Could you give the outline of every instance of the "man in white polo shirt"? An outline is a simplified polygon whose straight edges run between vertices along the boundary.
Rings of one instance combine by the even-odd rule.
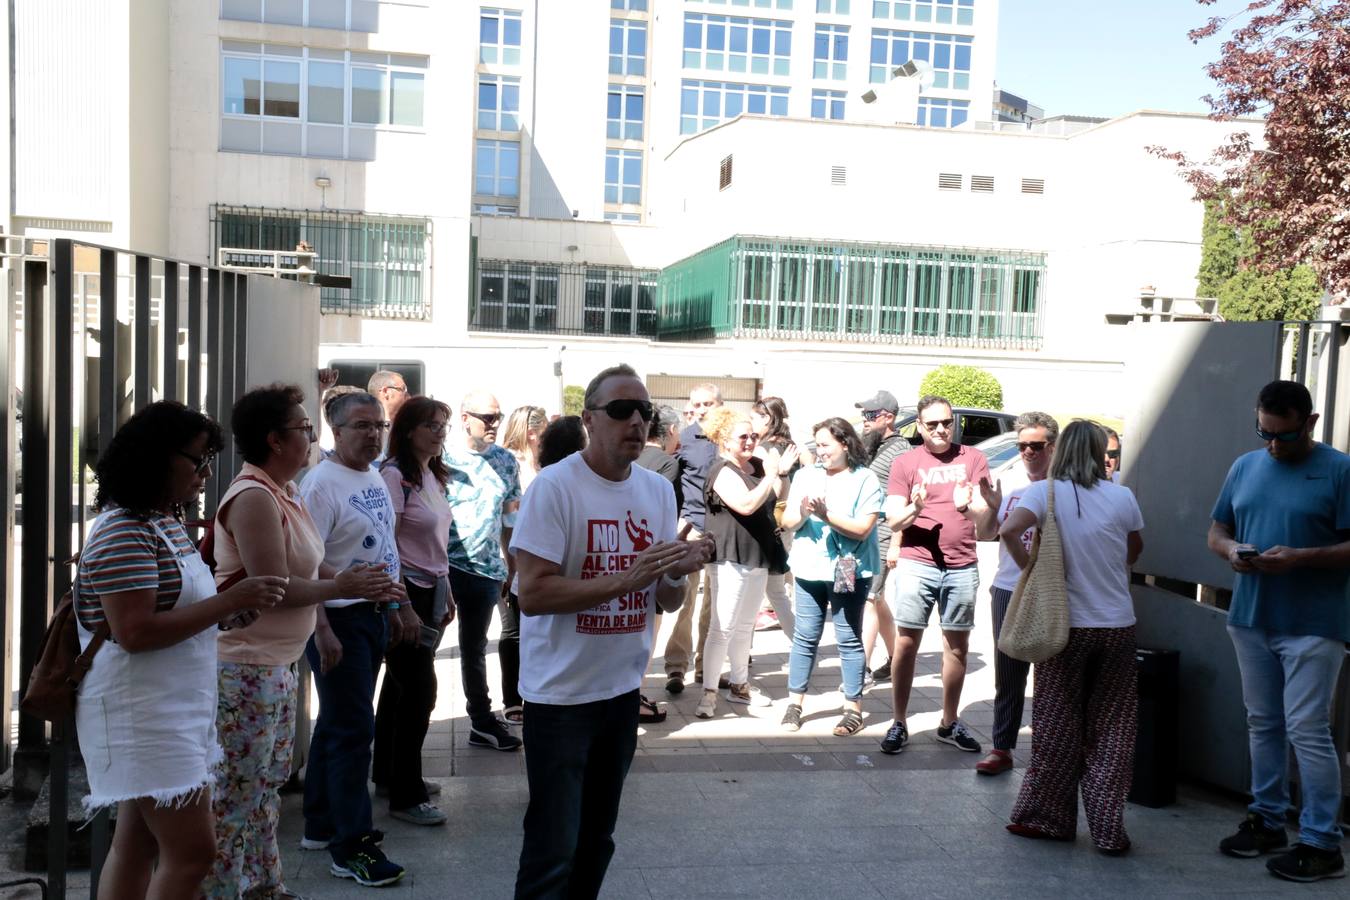
[[[677,507],[669,480],[633,464],[645,446],[653,409],[644,385],[630,366],[620,365],[599,372],[585,391],[582,419],[591,440],[584,450],[540,471],[521,508],[511,544],[519,577],[521,659],[520,692],[525,701],[524,734],[529,795],[515,897],[597,897],[615,847],[612,837],[624,782],[636,747],[640,685],[653,641],[654,603],[667,612],[678,610],[684,599],[688,574],[699,572],[712,555],[710,540],[685,541],[676,535]]]

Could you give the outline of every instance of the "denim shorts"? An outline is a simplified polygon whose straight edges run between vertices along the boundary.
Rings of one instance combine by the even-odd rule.
[[[945,569],[902,558],[887,580],[886,598],[897,627],[922,630],[926,627],[934,606],[938,607],[940,627],[945,630],[963,631],[972,629],[979,578],[977,565]]]

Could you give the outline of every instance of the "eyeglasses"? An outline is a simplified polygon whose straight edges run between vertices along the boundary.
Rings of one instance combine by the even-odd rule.
[[[300,425],[283,427],[277,430],[286,431],[294,430],[306,433],[308,440],[312,443],[318,439],[312,423],[308,423]]]
[[[183,450],[179,449],[177,453],[190,461],[194,464],[194,474],[201,475],[211,467],[217,455],[213,451],[202,457],[198,457]]]
[[[400,392],[401,393],[407,393],[408,391],[407,386],[391,385],[387,385],[383,390]]]
[[[1119,448],[1112,450],[1108,449],[1105,453],[1106,459],[1119,460],[1121,453],[1120,449]]]
[[[425,421],[419,424],[435,435],[442,435],[446,433],[447,429],[447,423],[443,422]]]
[[[737,440],[742,443],[755,443],[759,440],[758,436],[754,432],[744,435],[738,436]]]
[[[482,413],[466,410],[464,413],[481,421],[486,428],[491,429],[501,421],[503,417],[501,413]]]
[[[1017,445],[1019,452],[1025,452],[1029,450],[1036,452],[1040,452],[1044,450],[1049,442],[1045,441],[1027,441],[1025,442],[1018,442]]]
[[[1295,430],[1280,432],[1272,432],[1261,429],[1258,422],[1256,428],[1256,432],[1262,441],[1277,441],[1287,443],[1293,442],[1299,440],[1304,433],[1304,429],[1307,423],[1307,418]]]
[[[648,422],[652,420],[654,412],[653,404],[647,400],[623,399],[616,399],[600,406],[588,406],[587,409],[593,411],[604,411],[610,419],[621,421],[626,421],[636,412],[640,415],[643,421]]]
[[[864,410],[861,414],[862,420],[872,422],[883,415],[893,414],[888,410],[878,409],[876,410]]]
[[[349,428],[356,431],[366,433],[388,430],[392,424],[388,421],[361,420],[361,421],[340,425],[336,427],[343,428]]]
[[[954,417],[944,419],[921,423],[925,429],[931,431],[940,428],[950,431],[954,424]]]

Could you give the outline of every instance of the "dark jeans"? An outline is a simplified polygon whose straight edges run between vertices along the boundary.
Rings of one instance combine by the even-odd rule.
[[[519,613],[518,597],[513,593],[509,593],[501,605],[502,628],[498,646],[498,652],[502,678],[503,707],[520,706],[523,702],[518,690],[520,662]]]
[[[407,809],[428,801],[422,776],[422,750],[437,692],[433,649],[419,644],[402,643],[388,649],[385,658],[386,670],[376,711],[373,762],[373,781],[389,787],[389,808],[396,810]],[[432,619],[435,590],[403,581],[414,610],[425,625],[434,626]]]
[[[623,784],[636,748],[639,692],[635,690],[611,699],[569,706],[526,703],[524,737],[530,799],[524,820],[524,836],[515,890],[517,900],[545,898],[596,898],[615,848],[612,836],[618,814]]]
[[[456,603],[462,679],[468,717],[473,725],[484,725],[491,717],[491,702],[487,680],[486,663],[487,636],[493,613],[497,608],[502,586],[502,582],[458,570],[452,566],[449,571],[451,593]]]
[[[323,675],[313,635],[305,648],[319,698],[318,715],[310,746],[304,786],[303,811],[306,837],[330,840],[329,850],[335,861],[343,861],[362,837],[372,831],[372,809],[367,786],[371,760],[371,744],[374,734],[374,688],[387,637],[385,616],[375,610],[374,604],[367,602],[325,610],[331,627],[342,646],[342,659],[329,673]]]

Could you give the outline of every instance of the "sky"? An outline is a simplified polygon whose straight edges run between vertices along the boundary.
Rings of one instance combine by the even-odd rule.
[[[1189,0],[1001,0],[996,78],[999,87],[1043,107],[1048,115],[1081,115],[1111,117],[1142,109],[1188,112],[1209,112],[1201,97],[1214,91],[1214,84],[1202,67],[1218,58],[1221,42],[1217,36],[1193,45],[1185,34],[1214,15],[1224,15],[1246,6],[1242,0],[1222,0],[1207,8]]]

